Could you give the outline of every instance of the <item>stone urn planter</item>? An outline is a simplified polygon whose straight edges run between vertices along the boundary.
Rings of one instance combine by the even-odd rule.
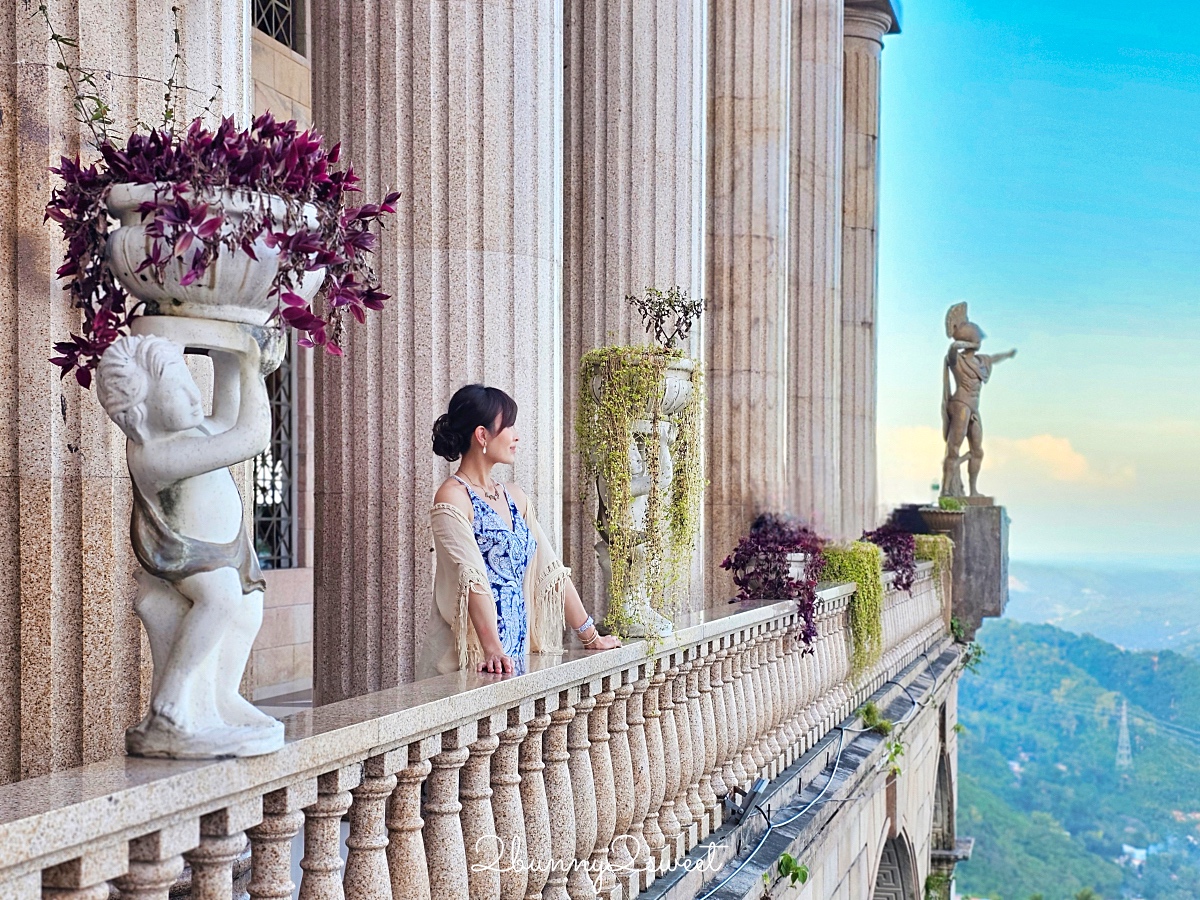
[[[919,511],[924,523],[933,531],[939,533],[949,533],[954,531],[961,522],[964,514],[963,510],[949,510],[938,507],[922,507]]]
[[[157,217],[152,210],[144,218],[138,206],[154,200],[168,188],[168,184],[113,184],[107,199],[108,211],[121,225],[109,234],[106,259],[114,275],[128,293],[145,303],[145,314],[160,314],[264,325],[275,315],[278,300],[270,292],[279,270],[281,254],[260,236],[253,242],[254,257],[242,249],[225,247],[200,278],[184,285],[187,266],[183,255],[168,262],[159,280],[142,264],[151,253],[154,240],[146,229]],[[275,220],[283,221],[287,210],[282,198],[256,191],[211,191],[201,197],[213,211],[220,210],[223,221],[218,233],[223,238],[235,233],[246,215],[253,211],[268,211]],[[325,269],[308,272],[295,293],[309,303],[323,284]],[[305,204],[305,223],[309,228],[317,225],[317,209],[311,204]]]
[[[683,529],[688,528],[698,497],[686,492],[698,464],[697,419],[697,364],[677,351],[651,347],[603,347],[584,358],[582,372],[585,390],[578,427],[585,457],[585,471],[596,483],[599,498],[597,558],[609,586],[609,628],[625,637],[666,636],[674,631],[665,587],[685,576],[677,551]],[[679,505],[674,498],[686,495],[688,500]]]

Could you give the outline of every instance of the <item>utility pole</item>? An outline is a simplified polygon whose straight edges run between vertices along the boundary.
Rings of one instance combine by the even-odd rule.
[[[1125,769],[1133,767],[1127,715],[1127,701],[1123,700],[1116,758],[1116,769]]]

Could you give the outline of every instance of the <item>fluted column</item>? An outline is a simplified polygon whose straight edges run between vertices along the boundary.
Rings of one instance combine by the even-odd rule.
[[[579,363],[585,352],[609,344],[643,343],[648,340],[635,311],[624,301],[626,295],[643,293],[646,287],[682,286],[694,298],[703,294],[706,3],[689,0],[661,0],[655,4],[633,0],[565,0],[564,341],[566,482],[563,495],[566,510],[565,557],[574,569],[587,606],[599,616],[606,611],[602,579],[594,553],[596,504],[594,487],[581,501],[579,458],[574,432]],[[694,604],[703,601],[703,570],[694,567],[689,594]],[[694,330],[690,352],[700,356],[702,336]]]
[[[790,0],[711,0],[709,26],[709,97],[708,244],[706,352],[708,392],[708,487],[706,493],[706,541],[709,559],[718,563],[732,550],[758,512],[784,509],[788,503],[786,474],[787,273],[788,108]],[[710,577],[708,588],[710,606],[736,594],[730,575],[722,570]]]
[[[401,192],[396,214],[382,233],[376,266],[391,301],[363,327],[351,328],[344,358],[321,357],[316,368],[316,582],[314,588],[314,691],[318,704],[384,688],[411,678],[427,605],[412,602],[430,589],[432,561],[427,517],[412,512],[426,507],[449,468],[430,452],[431,427],[456,388],[469,381],[485,381],[509,391],[521,407],[519,426],[525,441],[513,473],[535,501],[541,525],[556,546],[561,532],[562,348],[561,303],[562,89],[561,5],[530,0],[468,0],[454,4],[393,0],[364,3],[312,0],[314,123],[352,159],[369,199],[390,187]]]
[[[788,217],[788,472],[793,511],[822,535],[843,536],[841,524],[840,423],[841,364],[842,118],[842,0],[793,0],[791,7],[791,92],[789,110],[791,132]]]
[[[876,332],[878,249],[877,242],[878,204],[877,200],[880,79],[880,67],[883,35],[893,28],[894,18],[874,1],[846,0],[844,19],[844,99],[842,274],[841,446],[842,532],[851,538],[874,526],[877,516],[876,451]]]
[[[58,226],[44,220],[44,207],[58,181],[47,169],[80,153],[85,165],[98,159],[90,130],[75,122],[66,73],[58,69],[60,51],[34,3],[6,3],[0,13],[0,319],[5,323],[0,351],[0,599],[0,632],[8,637],[0,647],[0,784],[105,759],[122,752],[124,728],[140,719],[150,688],[149,658],[133,608],[135,561],[129,541],[131,494],[125,459],[125,438],[103,412],[94,396],[48,363],[53,343],[79,331],[80,315],[55,275],[65,249]],[[249,110],[249,29],[243,0],[206,0],[194,3],[75,3],[50,1],[46,9],[55,30],[78,45],[62,47],[70,63],[95,70],[100,92],[114,117],[113,136],[122,140],[139,120],[159,124],[175,47],[172,35],[179,34],[180,77],[191,90],[177,91],[185,124],[221,84],[213,113],[234,115],[245,126]],[[179,32],[170,10],[180,7]]]

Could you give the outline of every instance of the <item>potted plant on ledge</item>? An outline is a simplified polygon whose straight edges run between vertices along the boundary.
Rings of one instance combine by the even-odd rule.
[[[703,481],[701,430],[703,404],[701,366],[680,348],[704,306],[677,286],[664,291],[648,287],[644,296],[626,298],[638,311],[653,343],[647,345],[602,347],[588,353],[582,360],[579,410],[576,425],[583,456],[585,485],[595,479],[599,497],[596,553],[608,581],[608,628],[623,636],[664,636],[673,630],[671,619],[679,584],[685,582],[698,530]]]

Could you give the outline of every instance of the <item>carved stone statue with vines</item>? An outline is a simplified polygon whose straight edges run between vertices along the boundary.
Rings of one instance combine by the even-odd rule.
[[[942,418],[946,445],[940,495],[947,497],[967,497],[962,481],[961,466],[964,461],[968,463],[969,496],[978,498],[977,479],[983,458],[983,433],[979,405],[982,386],[988,381],[995,365],[1016,355],[1016,349],[993,355],[978,353],[985,335],[980,327],[968,320],[967,303],[958,303],[948,309],[945,326],[947,335],[952,341],[944,362]],[[961,455],[963,440],[968,442],[968,454]]]

